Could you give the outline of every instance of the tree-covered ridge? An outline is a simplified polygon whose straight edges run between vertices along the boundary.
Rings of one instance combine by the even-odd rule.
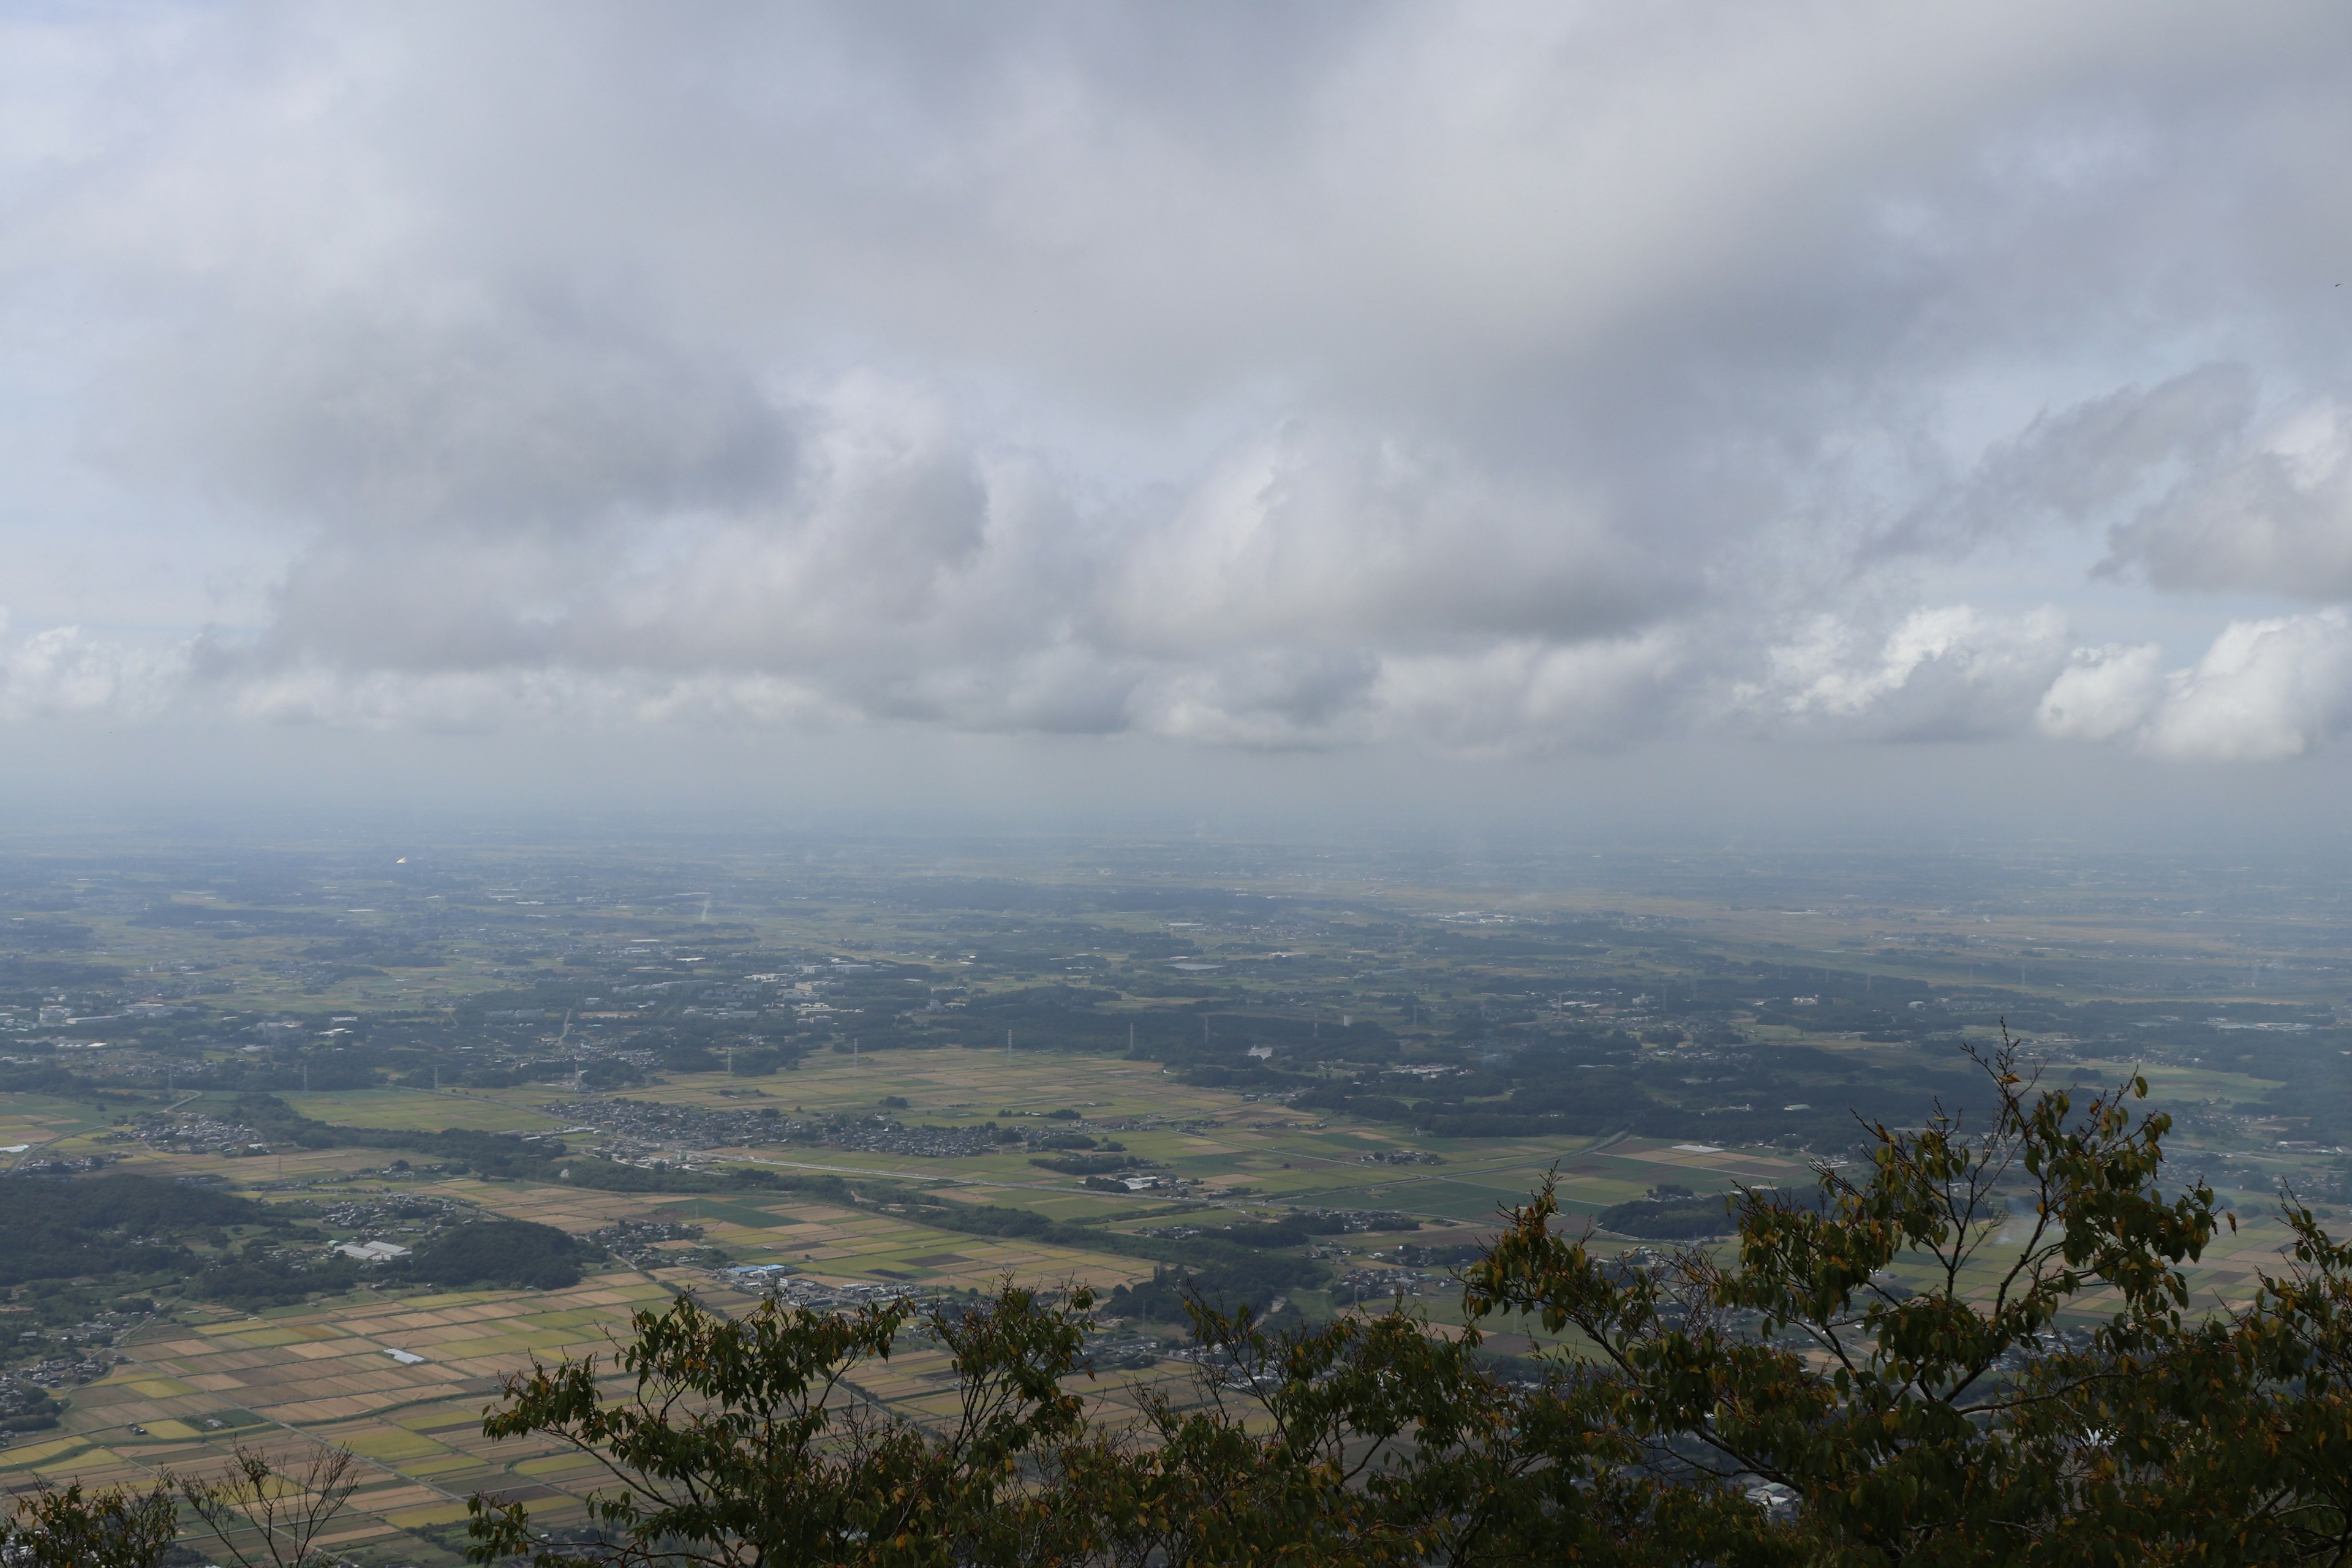
[[[194,1297],[252,1310],[352,1289],[360,1275],[349,1259],[320,1255],[323,1236],[279,1209],[209,1187],[122,1172],[77,1178],[42,1174],[0,1177],[0,1288],[30,1284],[46,1292],[63,1281],[80,1281],[79,1295],[125,1290]]]
[[[194,1261],[187,1243],[215,1237],[231,1226],[272,1224],[274,1218],[263,1205],[231,1194],[147,1176],[115,1173],[79,1180],[35,1175],[0,1179],[0,1287],[35,1280],[188,1268]]]
[[[455,1289],[484,1286],[551,1289],[565,1288],[580,1282],[583,1263],[598,1258],[601,1250],[551,1226],[514,1219],[485,1219],[457,1226],[432,1237],[404,1262],[399,1273],[431,1284]]]
[[[1600,1227],[1622,1235],[1654,1240],[1685,1240],[1726,1235],[1732,1227],[1732,1205],[1722,1194],[1700,1194],[1676,1184],[1661,1184],[1639,1198],[1610,1206],[1596,1215]]]
[[[486,1174],[538,1174],[548,1161],[565,1152],[565,1145],[554,1139],[527,1142],[518,1135],[458,1128],[433,1131],[362,1128],[327,1123],[303,1115],[272,1094],[243,1093],[235,1100],[233,1116],[270,1141],[307,1149],[352,1147],[419,1153],[449,1161]]]

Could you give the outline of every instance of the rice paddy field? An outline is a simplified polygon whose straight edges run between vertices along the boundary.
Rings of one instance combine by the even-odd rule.
[[[338,1443],[366,1460],[366,1477],[332,1545],[363,1562],[455,1563],[467,1499],[477,1491],[526,1501],[555,1525],[577,1517],[570,1499],[596,1478],[587,1462],[541,1445],[487,1443],[479,1428],[503,1378],[538,1358],[610,1353],[635,1310],[657,1310],[688,1289],[723,1311],[753,1304],[707,1267],[602,1272],[570,1290],[486,1294],[375,1291],[249,1316],[208,1313],[141,1332],[102,1379],[74,1391],[63,1430],[0,1451],[0,1484],[143,1482],[167,1471],[206,1471],[239,1442],[292,1455],[307,1443]],[[1007,1111],[1080,1109],[1089,1122],[1158,1116],[1175,1124],[1123,1135],[1138,1153],[1202,1177],[1204,1197],[1180,1206],[1153,1194],[1105,1194],[1031,1167],[1016,1154],[945,1161],[822,1150],[705,1152],[793,1170],[933,1184],[935,1192],[1129,1230],[1182,1215],[1222,1219],[1289,1203],[1400,1209],[1425,1221],[1413,1240],[1436,1246],[1470,1238],[1558,1164],[1570,1202],[1592,1209],[1636,1194],[1663,1176],[1789,1179],[1801,1168],[1767,1155],[1706,1154],[1622,1140],[1601,1151],[1579,1139],[1410,1146],[1444,1163],[1395,1166],[1370,1161],[1409,1146],[1372,1128],[1328,1125],[1238,1096],[1174,1084],[1149,1063],[938,1052],[893,1063],[890,1077],[835,1057],[764,1079],[673,1081],[639,1098],[722,1106],[750,1089],[816,1110],[871,1101],[881,1086],[911,1101],[906,1117],[943,1123]],[[387,1175],[383,1154],[341,1149],[257,1157],[133,1155],[121,1168],[215,1177],[266,1201],[316,1203],[419,1192],[583,1234],[621,1220],[683,1219],[735,1262],[784,1262],[815,1280],[983,1290],[1001,1281],[1108,1286],[1149,1277],[1151,1265],[1131,1257],[937,1229],[901,1215],[776,1194],[625,1194],[515,1182]],[[307,1115],[358,1127],[544,1129],[568,1125],[547,1093],[445,1094],[380,1090],[283,1097]],[[888,1408],[919,1420],[945,1396],[944,1361],[919,1347],[861,1387]],[[1108,1374],[1091,1391],[1117,1406],[1141,1383],[1189,1389],[1192,1370],[1173,1361],[1148,1372]],[[1451,1317],[1441,1289],[1429,1304]]]
[[[577,1496],[597,1479],[593,1463],[541,1443],[486,1441],[480,1426],[505,1378],[537,1359],[612,1353],[635,1311],[657,1310],[684,1290],[727,1312],[755,1304],[710,1266],[609,1268],[566,1290],[479,1293],[384,1289],[250,1315],[200,1308],[133,1336],[104,1377],[74,1391],[62,1429],[0,1450],[0,1484],[144,1482],[167,1472],[205,1472],[240,1442],[291,1456],[318,1442],[343,1446],[364,1460],[363,1479],[331,1545],[363,1563],[456,1563],[469,1495],[524,1500],[554,1526],[578,1520]],[[868,1105],[886,1090],[909,1101],[902,1119],[942,1126],[1071,1108],[1091,1125],[1135,1123],[1120,1136],[1139,1155],[1199,1179],[1189,1199],[1093,1191],[1005,1153],[950,1160],[816,1148],[691,1150],[694,1160],[923,1185],[942,1198],[1014,1205],[1118,1232],[1185,1218],[1204,1225],[1303,1205],[1399,1210],[1422,1221],[1414,1243],[1450,1246],[1486,1236],[1498,1214],[1555,1173],[1564,1209],[1588,1215],[1668,1180],[1700,1189],[1808,1183],[1805,1162],[1776,1152],[1629,1138],[1449,1141],[1318,1119],[1223,1091],[1179,1084],[1150,1063],[950,1050],[903,1054],[884,1067],[830,1055],[766,1079],[682,1074],[632,1099],[725,1109],[752,1093],[812,1112]],[[310,1203],[425,1193],[477,1209],[584,1234],[623,1220],[683,1220],[731,1263],[783,1263],[816,1282],[982,1291],[1000,1281],[1108,1286],[1149,1277],[1150,1264],[1125,1255],[937,1229],[904,1214],[782,1193],[621,1194],[523,1182],[393,1173],[380,1152],[339,1149],[257,1157],[132,1155],[124,1168],[214,1178],[266,1201]],[[541,1131],[573,1127],[559,1093],[537,1089],[458,1094],[393,1089],[282,1097],[308,1116],[349,1126]],[[914,1420],[937,1411],[948,1387],[939,1353],[919,1345],[860,1384],[866,1397]],[[2278,1247],[2277,1230],[2254,1215],[2199,1269],[2200,1286],[2213,1298],[2242,1294]],[[1188,1398],[1192,1369],[1170,1362],[1099,1379],[1090,1391],[1117,1408],[1150,1384]],[[104,1137],[98,1124],[66,1107],[20,1106],[8,1112],[68,1148]],[[1413,1305],[1442,1323],[1460,1321],[1453,1289],[1425,1269]],[[1494,1349],[1525,1352],[1542,1342],[1513,1325],[1495,1325]],[[2208,1074],[2172,1088],[2205,1099],[2233,1086]]]

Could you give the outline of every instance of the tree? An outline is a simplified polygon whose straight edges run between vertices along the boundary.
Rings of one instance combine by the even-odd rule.
[[[904,1304],[835,1318],[769,1306],[734,1323],[687,1299],[639,1319],[622,1363],[635,1387],[608,1400],[593,1357],[513,1379],[489,1435],[552,1434],[603,1460],[612,1482],[591,1504],[603,1541],[566,1546],[534,1536],[521,1506],[474,1502],[474,1561],[525,1556],[542,1568],[594,1563],[1170,1568],[1213,1564],[1418,1564],[2041,1565],[2352,1563],[2352,1255],[2290,1198],[2293,1262],[2234,1310],[2193,1312],[2185,1270],[2232,1218],[2201,1182],[2167,1185],[2161,1113],[2138,1113],[2139,1078],[2085,1100],[2034,1083],[2007,1039],[1981,1058],[1994,1108],[1981,1130],[1942,1110],[1916,1131],[1874,1126],[1867,1169],[1819,1168],[1811,1193],[1742,1190],[1730,1202],[1738,1238],[1726,1258],[1697,1247],[1633,1264],[1555,1229],[1559,1205],[1549,1181],[1463,1279],[1470,1327],[1448,1332],[1402,1310],[1275,1334],[1251,1314],[1192,1301],[1199,1397],[1143,1397],[1141,1422],[1106,1427],[1065,1384],[1082,1373],[1090,1296],[1054,1302],[1008,1286],[980,1307],[934,1309],[919,1325],[950,1353],[958,1414],[934,1429],[885,1418],[859,1395],[852,1376],[919,1320]],[[1580,1352],[1505,1375],[1484,1356],[1478,1323],[1523,1313],[1573,1334]]]
[[[1062,1525],[1063,1562],[1074,1564],[1232,1564],[1470,1565],[1648,1560],[1651,1542],[1673,1539],[1700,1560],[1716,1560],[1753,1531],[1755,1510],[1738,1499],[1644,1486],[1631,1468],[1636,1452],[1608,1423],[1596,1384],[1571,1368],[1518,1385],[1496,1377],[1481,1361],[1476,1331],[1449,1336],[1407,1312],[1336,1321],[1307,1331],[1270,1334],[1244,1310],[1227,1316],[1194,1301],[1195,1338],[1204,1353],[1200,1402],[1181,1410],[1167,1398],[1147,1395],[1141,1433],[1097,1433],[1057,1452],[1039,1478],[1038,1496]]]
[[[330,1559],[317,1542],[358,1486],[355,1457],[347,1449],[330,1445],[318,1445],[307,1464],[281,1471],[261,1448],[238,1445],[217,1481],[175,1478],[177,1489],[226,1552],[242,1568],[316,1568]]]
[[[45,1487],[17,1500],[0,1540],[0,1559],[16,1568],[157,1568],[177,1537],[176,1510],[169,1486],[161,1482],[145,1492],[118,1488],[86,1495],[79,1482],[59,1490]]]
[[[2130,1112],[2147,1087],[2138,1077],[2083,1104],[2029,1081],[2007,1037],[1982,1063],[1997,1094],[1994,1120],[1980,1135],[1943,1112],[1916,1132],[1874,1127],[1872,1165],[1862,1182],[1823,1168],[1812,1202],[1758,1190],[1738,1194],[1736,1262],[1685,1251],[1653,1270],[1626,1271],[1550,1229],[1558,1206],[1548,1184],[1468,1278],[1473,1312],[1519,1311],[1580,1332],[1607,1370],[1608,1422],[1641,1445],[1643,1473],[1696,1490],[1752,1488],[1796,1505],[1782,1534],[1810,1560],[1857,1563],[2117,1563],[2154,1554],[2199,1561],[2344,1561],[2344,1254],[2297,1211],[2301,1274],[2264,1282],[2247,1308],[2191,1320],[2183,1268],[2231,1217],[2200,1181],[2167,1194],[2160,1181],[2167,1116]],[[1912,1291],[1890,1278],[1897,1258],[1927,1266],[1927,1288]]]
[[[851,1374],[867,1362],[887,1359],[916,1311],[903,1300],[835,1317],[768,1302],[740,1321],[722,1318],[686,1295],[666,1311],[635,1315],[636,1337],[619,1358],[634,1386],[613,1402],[599,1394],[597,1357],[534,1367],[506,1384],[507,1406],[484,1424],[492,1438],[535,1433],[555,1436],[602,1461],[610,1482],[592,1496],[589,1511],[609,1545],[574,1552],[533,1536],[524,1507],[473,1499],[469,1558],[485,1563],[523,1554],[541,1568],[593,1563],[697,1563],[735,1568],[828,1563],[917,1563],[1014,1561],[1024,1510],[1008,1505],[1021,1457],[1076,1435],[1081,1403],[1059,1385],[1079,1361],[1087,1292],[1055,1305],[1010,1285],[980,1308],[938,1307],[919,1325],[948,1352],[960,1382],[956,1417],[936,1432],[879,1415],[857,1391]]]

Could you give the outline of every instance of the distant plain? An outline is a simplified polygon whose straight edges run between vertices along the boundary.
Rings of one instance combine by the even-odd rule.
[[[19,1163],[116,1156],[110,1169],[197,1179],[316,1216],[344,1204],[433,1200],[585,1234],[629,1221],[699,1229],[556,1291],[370,1289],[248,1313],[186,1298],[122,1335],[101,1375],[70,1389],[62,1425],[0,1450],[8,1482],[137,1480],[210,1464],[235,1440],[341,1442],[370,1468],[337,1546],[367,1561],[453,1563],[470,1493],[521,1497],[558,1526],[591,1468],[541,1445],[486,1443],[478,1428],[501,1377],[537,1357],[611,1352],[628,1314],[688,1289],[728,1312],[754,1301],[723,1266],[781,1262],[812,1281],[938,1290],[1141,1284],[1153,1275],[1148,1235],[1328,1211],[1402,1214],[1422,1228],[1318,1237],[1327,1282],[1280,1296],[1307,1317],[1397,1307],[1460,1321],[1445,1267],[1400,1264],[1395,1247],[1467,1247],[1551,1173],[1577,1225],[1658,1187],[1810,1186],[1816,1162],[1862,1154],[1863,1128],[1727,1086],[1780,1051],[1814,1083],[1905,1083],[2012,1030],[2051,1079],[2109,1085],[2139,1071],[2177,1121],[2175,1163],[2221,1182],[2242,1221],[2192,1274],[2204,1300],[2242,1297],[2279,1246],[2273,1190],[2284,1180],[2337,1212],[2351,1069],[2340,886],[2314,867],[2264,880],[2184,863],[1966,856],[1915,864],[1618,856],[1445,866],[1241,847],[1070,846],[1051,854],[971,846],[722,856],[552,850],[20,855],[0,885],[45,941],[6,957],[10,1070],[70,1073],[0,1095],[0,1143],[28,1145]],[[648,1171],[838,1179],[846,1189],[593,1190],[550,1168],[503,1179],[389,1147],[182,1149],[158,1127],[229,1121],[257,1091],[316,1124],[405,1134],[470,1129]],[[1532,1099],[1423,1099],[1558,1048],[1591,1047],[1661,1098],[1649,1123],[1465,1135],[1475,1118]],[[1041,1166],[1037,1128],[1079,1127],[1165,1184],[1130,1193]],[[937,1408],[940,1358],[913,1346],[864,1392],[913,1419]],[[1046,1238],[940,1227],[907,1194],[1058,1221]],[[1181,1390],[1192,1369],[1149,1357],[1091,1385],[1117,1401],[1139,1380]],[[856,1131],[879,1115],[885,1128],[951,1130],[964,1152],[920,1153]],[[802,1131],[753,1143],[710,1141],[766,1109]],[[1489,1348],[1525,1354],[1543,1340],[1506,1323]],[[1181,1331],[1141,1322],[1118,1331],[1172,1349]],[[307,1092],[300,1083],[359,1062],[356,1082]],[[1655,1245],[1601,1231],[1604,1250]]]

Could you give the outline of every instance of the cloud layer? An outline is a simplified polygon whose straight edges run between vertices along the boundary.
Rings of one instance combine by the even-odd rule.
[[[995,7],[136,7],[1,22],[3,371],[12,451],[0,713],[496,729],[527,724],[922,725],[1020,733],[1139,732],[1226,748],[1406,744],[1484,752],[1604,748],[1691,732],[1895,742],[2038,736],[2170,758],[2284,759],[2323,748],[2352,721],[2352,300],[2326,260],[2352,253],[2338,172],[2352,145],[2352,21],[2336,7],[1992,4],[1955,10],[1670,5]],[[205,573],[162,615],[55,553],[58,535],[100,517],[129,541],[238,537],[274,563],[257,581]]]

